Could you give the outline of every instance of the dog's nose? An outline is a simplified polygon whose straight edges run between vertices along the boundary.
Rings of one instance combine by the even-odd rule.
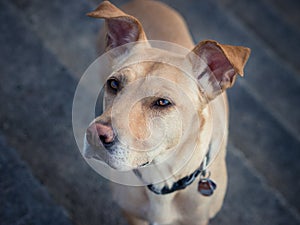
[[[88,128],[86,134],[87,132],[87,140],[91,145],[98,146],[102,143],[102,145],[106,147],[110,146],[113,142],[115,137],[112,127],[108,125],[105,125],[101,123],[92,123]]]

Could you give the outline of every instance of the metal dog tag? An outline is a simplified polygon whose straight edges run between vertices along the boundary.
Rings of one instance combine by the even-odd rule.
[[[203,178],[205,179],[200,179],[199,183],[198,184],[198,192],[204,196],[211,196],[214,192],[214,191],[217,187],[216,183],[210,179],[208,178]]]

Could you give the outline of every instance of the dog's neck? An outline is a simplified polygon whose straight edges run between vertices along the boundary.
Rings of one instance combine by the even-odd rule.
[[[195,130],[195,133],[191,134],[197,136],[196,144],[189,139],[179,146],[183,155],[186,155],[192,152],[189,156],[188,160],[183,163],[185,163],[178,173],[174,172],[174,165],[169,165],[168,169],[168,173],[164,174],[161,173],[161,178],[162,182],[151,184],[148,188],[153,192],[157,194],[165,194],[177,191],[186,187],[193,182],[195,178],[203,172],[210,161],[211,157],[212,137],[212,121],[210,120],[209,111],[208,109],[202,111],[206,121],[204,125],[202,125],[200,130]],[[187,160],[180,156],[175,159]],[[177,161],[172,161],[173,164],[180,163]]]
[[[170,194],[179,190],[183,190],[184,189],[193,183],[198,176],[202,176],[205,177],[208,172],[207,171],[207,167],[210,161],[211,157],[211,144],[209,144],[209,148],[204,159],[200,165],[195,171],[180,179],[175,182],[172,183],[172,185],[167,184],[161,188],[154,184],[151,184],[147,185],[148,189],[154,193],[160,195]]]

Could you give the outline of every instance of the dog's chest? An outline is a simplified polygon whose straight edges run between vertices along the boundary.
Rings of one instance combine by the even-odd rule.
[[[174,221],[177,221],[180,213],[177,209],[175,200],[173,195],[157,195],[149,191],[144,187],[129,187],[121,185],[114,184],[113,187],[114,199],[122,209],[138,217],[150,222],[155,222],[159,224],[174,224]]]
[[[156,222],[158,224],[172,224],[179,219],[178,217],[180,214],[176,206],[175,200],[173,195],[166,195],[160,196],[162,195],[157,195],[149,191],[148,196],[149,196],[148,201],[147,219],[151,219],[150,221]]]
[[[149,191],[143,187],[133,187],[120,186],[114,188],[114,198],[121,208],[137,217],[156,224],[176,224],[180,221],[190,220],[188,218],[194,218],[195,214],[202,206],[201,202],[206,203],[205,199],[202,199],[196,190],[196,182],[185,190],[181,191],[179,195],[179,193],[164,195],[157,195]],[[201,198],[202,200],[198,199]]]

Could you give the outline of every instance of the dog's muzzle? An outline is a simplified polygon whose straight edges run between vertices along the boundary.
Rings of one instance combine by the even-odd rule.
[[[87,129],[86,134],[86,136],[88,144],[94,147],[98,147],[103,146],[108,150],[114,145],[115,139],[115,134],[112,127],[109,125],[104,124],[100,122],[94,122],[96,123],[92,123]]]

